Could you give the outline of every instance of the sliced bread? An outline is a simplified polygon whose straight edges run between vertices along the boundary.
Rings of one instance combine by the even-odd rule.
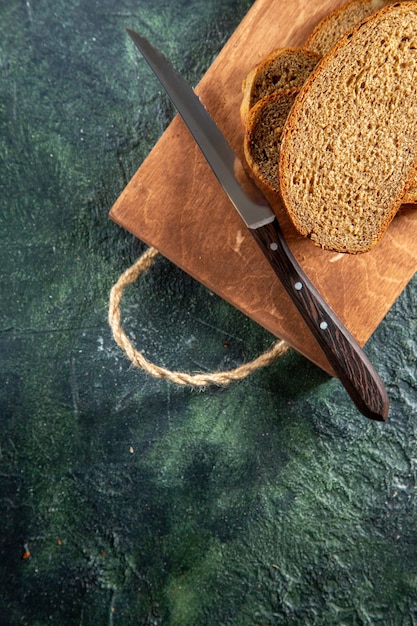
[[[415,173],[417,162],[417,2],[399,2],[388,6],[358,24],[351,32],[343,36],[314,70],[301,90],[292,108],[283,131],[279,167],[280,191],[289,215],[296,229],[320,247],[340,252],[359,253],[369,250],[378,242],[396,213]]]
[[[244,142],[244,150],[245,158],[254,179],[259,187],[277,193],[279,192],[279,180],[278,171],[281,137],[282,131],[299,89],[283,90],[264,97],[252,107],[247,118]]]
[[[391,4],[396,0],[353,0],[342,5],[325,16],[314,29],[304,44],[305,48],[315,52],[323,57],[343,35],[349,31],[360,21],[374,13],[389,4]]]
[[[320,54],[299,48],[282,48],[272,52],[258,65],[252,69],[242,84],[243,95],[240,110],[241,119],[244,127],[251,108],[262,98],[280,90],[301,87],[320,59]]]
[[[352,29],[358,22],[371,15],[380,9],[395,2],[395,0],[351,0],[326,15],[319,23],[308,38],[305,44],[305,48],[315,52],[323,57],[342,36]],[[417,176],[414,176],[410,187],[403,199],[403,203],[417,203]]]

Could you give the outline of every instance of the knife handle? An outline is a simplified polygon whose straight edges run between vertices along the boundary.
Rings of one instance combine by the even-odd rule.
[[[389,409],[389,400],[383,383],[367,356],[356,341],[315,288],[301,268],[288,247],[276,219],[272,222],[251,231],[277,276],[309,328],[333,369],[355,404],[362,414],[371,419],[382,421],[387,418]]]

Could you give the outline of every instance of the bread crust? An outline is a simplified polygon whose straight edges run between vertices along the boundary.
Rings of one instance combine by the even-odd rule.
[[[359,65],[352,84],[359,85],[359,93],[349,92],[351,97],[337,101],[337,89],[346,76],[346,67],[360,59],[368,59],[377,53],[373,39],[381,28],[387,39],[392,38],[392,45],[402,43],[402,33],[390,33],[395,21],[403,17],[412,21],[412,26],[407,36],[417,48],[417,2],[408,1],[389,5],[358,23],[351,32],[344,35],[318,64],[302,87],[289,115],[282,137],[279,166],[279,177],[281,194],[288,213],[296,229],[303,235],[311,238],[316,245],[339,252],[360,253],[369,250],[379,241],[398,210],[415,174],[417,165],[417,110],[408,116],[404,113],[404,124],[409,142],[406,147],[403,139],[400,147],[394,154],[396,167],[391,168],[388,181],[384,179],[389,154],[378,155],[375,150],[381,146],[375,140],[360,154],[362,182],[357,173],[340,171],[348,165],[336,154],[330,152],[326,173],[320,167],[315,171],[308,171],[307,167],[320,149],[312,138],[312,130],[327,139],[336,142],[343,133],[343,117],[356,112],[351,103],[363,93],[373,100],[366,81],[371,82],[371,76]],[[380,68],[381,73],[390,69],[396,81],[389,91],[393,102],[399,102],[400,96],[412,106],[417,99],[417,52],[410,44],[406,62],[411,64],[411,77],[404,81],[404,71],[400,77],[393,71],[398,69],[391,57]],[[359,149],[361,142],[358,133],[365,121],[363,110],[360,117],[358,111],[351,125],[351,141]],[[334,115],[330,120],[316,110],[330,102],[332,97],[340,105],[341,111],[338,119]],[[348,208],[347,197],[353,198],[361,192],[360,184],[368,185],[366,201],[370,204],[368,208],[363,204]],[[336,233],[332,219],[336,222],[342,213],[347,228]],[[325,133],[317,131],[317,123],[330,124]],[[369,123],[375,125],[378,120],[369,107]],[[395,140],[388,135],[381,135],[381,142]],[[390,110],[386,122],[392,122],[393,116]],[[305,124],[306,116],[310,118],[310,129]],[[303,175],[307,177],[304,183],[296,178]],[[326,185],[319,186],[325,177]],[[331,82],[339,80],[336,87]],[[363,80],[358,82],[361,71]],[[336,203],[338,192],[341,197]]]

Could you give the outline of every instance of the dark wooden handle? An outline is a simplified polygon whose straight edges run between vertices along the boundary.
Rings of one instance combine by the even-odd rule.
[[[389,400],[384,385],[375,369],[362,349],[312,284],[297,262],[285,241],[276,220],[273,222],[251,231],[279,279],[293,301],[331,365],[353,401],[362,414],[371,419],[382,421],[387,418],[389,409]]]

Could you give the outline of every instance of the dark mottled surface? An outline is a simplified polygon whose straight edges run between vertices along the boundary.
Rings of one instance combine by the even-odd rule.
[[[118,276],[140,253],[144,246],[108,220],[108,210],[172,117],[172,109],[136,53],[123,29],[134,26],[162,47],[192,82],[196,83],[248,9],[251,0],[110,0],[9,0],[0,4],[0,205],[1,235],[0,258],[0,446],[0,624],[11,625],[119,626],[282,625],[414,625],[417,621],[417,393],[416,372],[417,282],[412,281],[366,347],[388,387],[393,407],[387,424],[371,423],[357,413],[340,385],[294,352],[230,388],[200,391],[178,388],[133,369],[114,343],[107,325],[108,292]],[[187,371],[233,367],[269,348],[274,338],[160,257],[150,272],[126,293],[123,306],[126,327],[151,360]]]

